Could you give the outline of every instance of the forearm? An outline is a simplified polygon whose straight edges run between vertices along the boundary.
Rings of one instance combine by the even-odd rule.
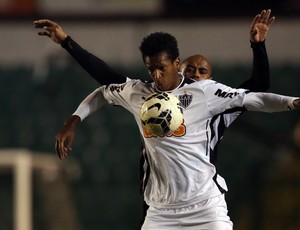
[[[248,93],[245,97],[243,103],[244,107],[249,111],[273,112],[289,111],[300,107],[299,98],[281,95],[270,93]]]
[[[81,121],[83,120],[91,114],[93,113],[101,107],[106,103],[106,101],[100,88],[98,88],[84,99],[80,104],[76,110],[73,114],[79,117],[80,117]]]
[[[64,127],[72,130],[76,130],[75,129],[77,125],[77,124],[81,122],[81,118],[80,117],[76,115],[73,115],[65,122]]]
[[[251,42],[251,47],[253,52],[253,56],[252,71],[251,78],[238,87],[239,88],[245,88],[250,90],[254,92],[263,92],[268,90],[270,86],[270,80],[269,63],[266,49],[265,44],[264,42]]]
[[[102,60],[87,51],[77,44],[72,38],[68,36],[61,44],[62,47],[67,50],[80,65],[101,85],[106,85],[114,83],[122,83],[126,82],[126,77],[115,72]]]

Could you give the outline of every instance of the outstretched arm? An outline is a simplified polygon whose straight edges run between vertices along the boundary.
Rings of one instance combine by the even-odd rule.
[[[47,36],[52,39],[56,43],[61,44],[61,46],[67,50],[73,57],[99,84],[104,85],[115,83],[122,83],[126,82],[126,77],[113,71],[111,67],[102,60],[84,49],[79,45],[63,30],[61,26],[54,22],[48,19],[41,19],[33,22],[35,28],[39,28],[43,30],[43,31],[38,32],[38,35],[43,36]]]
[[[269,63],[266,49],[265,44],[265,40],[268,32],[271,26],[275,19],[274,15],[271,18],[271,11],[270,9],[264,10],[259,14],[257,14],[254,18],[250,28],[250,37],[251,47],[253,51],[253,62],[252,73],[251,78],[239,86],[239,88],[245,88],[255,92],[263,91],[267,91],[269,89],[270,85]]]
[[[60,131],[56,137],[55,148],[59,158],[62,159],[68,156],[69,151],[73,150],[72,149],[72,146],[75,135],[75,131],[77,124],[81,122],[81,120],[79,116],[75,115],[73,115],[65,122],[64,126],[61,131]]]
[[[67,157],[69,152],[72,148],[73,141],[75,136],[75,131],[76,127],[81,121],[101,107],[105,104],[106,100],[105,100],[101,91],[100,88],[98,88],[84,99],[80,104],[77,109],[71,117],[67,120],[62,129],[58,134],[56,137],[55,149],[60,159]]]
[[[287,96],[271,93],[249,93],[247,94],[246,94],[244,99],[243,104],[248,111],[253,111],[270,112],[278,112],[287,111],[300,108],[300,98]]]

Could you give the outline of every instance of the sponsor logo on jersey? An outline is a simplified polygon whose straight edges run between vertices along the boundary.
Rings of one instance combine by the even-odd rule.
[[[193,96],[192,94],[189,94],[185,92],[185,94],[181,95],[178,96],[178,98],[181,103],[182,107],[186,109],[190,104],[192,102]]]
[[[227,92],[223,91],[220,89],[219,89],[215,92],[214,96],[215,95],[222,98],[228,98],[226,97],[232,98],[238,95],[240,93],[236,92]]]
[[[116,91],[119,93],[123,90],[126,84],[123,84],[119,85],[110,85],[110,90],[111,92]]]
[[[144,126],[143,129],[143,134],[145,138],[151,138],[155,137],[153,138],[162,137],[173,137],[171,136],[177,137],[181,137],[185,135],[186,133],[186,127],[183,122],[176,131],[170,134],[166,135],[159,136],[155,135],[152,133],[146,130]]]

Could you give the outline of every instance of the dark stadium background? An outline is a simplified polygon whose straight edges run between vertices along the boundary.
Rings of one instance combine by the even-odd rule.
[[[300,137],[294,134],[299,130],[299,111],[274,114],[248,113],[239,118],[226,133],[219,148],[219,173],[226,178],[229,189],[227,196],[229,212],[237,230],[295,230],[300,228]],[[124,230],[135,229],[141,216],[142,199],[139,195],[139,156],[140,138],[132,117],[123,109],[105,107],[103,111],[96,113],[79,126],[72,153],[70,158],[80,164],[81,174],[70,178],[62,173],[61,177],[69,190],[69,197],[62,206],[71,205],[75,228],[84,230],[105,229]],[[64,63],[60,64],[56,57],[49,58],[46,75],[39,78],[32,65],[20,62],[7,66],[6,62],[0,63],[0,149],[20,148],[30,150],[34,154],[47,153],[55,156],[54,145],[54,138],[68,116],[72,113],[84,96],[98,85],[70,58],[66,58]],[[121,23],[162,21],[167,20],[181,21],[202,19],[208,21],[212,20],[222,22],[246,19],[250,23],[254,15],[263,9],[271,8],[274,15],[281,20],[298,20],[300,16],[300,0],[256,0],[250,1],[226,0],[170,0],[160,1],[161,7],[159,12],[142,13],[108,12],[100,14],[94,13],[80,13],[71,11],[56,14],[51,11],[40,10],[40,0],[10,0],[0,5],[0,26],[16,24],[29,27],[34,19],[48,17],[64,23],[87,23]],[[62,192],[58,184],[48,184],[42,181],[40,174],[33,173],[33,229],[53,230],[68,229],[63,219],[69,218],[67,213],[60,213],[63,209],[56,203],[50,202],[50,197]],[[271,81],[271,91],[288,95],[300,95],[300,69],[299,60],[274,63],[270,59]],[[11,171],[0,168],[0,230],[14,229],[13,217],[13,179]],[[250,76],[251,64],[237,62],[233,65],[227,66],[213,63],[215,79],[232,86],[237,86],[243,79],[239,76]],[[147,76],[142,65],[122,66],[112,63],[116,69],[124,73],[132,73],[136,76]],[[0,38],[5,39],[5,31],[0,31]],[[67,167],[67,162],[60,162],[61,168]],[[291,34],[291,36],[300,38],[300,34]],[[300,45],[294,49],[300,50]],[[26,39],[22,45],[26,46]],[[283,45],[289,41],[282,41]]]

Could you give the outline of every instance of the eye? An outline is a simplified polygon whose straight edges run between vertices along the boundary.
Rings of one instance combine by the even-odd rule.
[[[194,68],[191,66],[187,66],[185,70],[186,72],[193,73],[195,72],[195,68]]]
[[[164,66],[160,66],[159,68],[158,66],[158,70],[163,71],[165,70]]]
[[[199,73],[202,74],[207,74],[208,72],[208,70],[203,68],[201,68],[200,70],[199,68]]]

